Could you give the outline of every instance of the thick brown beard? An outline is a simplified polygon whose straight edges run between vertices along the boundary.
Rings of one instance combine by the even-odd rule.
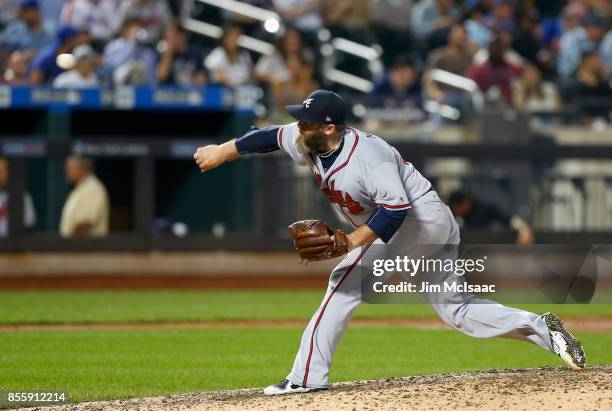
[[[311,135],[307,142],[305,135],[300,132],[296,140],[296,147],[301,154],[310,154],[308,153],[316,154],[320,144],[325,139],[325,135],[321,132]]]

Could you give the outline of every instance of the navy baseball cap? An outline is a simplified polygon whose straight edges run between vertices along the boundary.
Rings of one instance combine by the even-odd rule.
[[[286,111],[293,117],[299,121],[308,123],[329,124],[345,124],[347,115],[346,105],[342,97],[332,91],[320,89],[313,92],[307,97],[301,105],[289,105],[285,107]]]

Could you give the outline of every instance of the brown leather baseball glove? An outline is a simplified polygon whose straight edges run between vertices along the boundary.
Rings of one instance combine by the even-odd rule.
[[[348,243],[346,234],[339,230],[331,230],[324,221],[318,220],[302,220],[291,224],[288,228],[293,237],[295,247],[302,259],[310,261],[324,260],[337,257],[348,253]]]

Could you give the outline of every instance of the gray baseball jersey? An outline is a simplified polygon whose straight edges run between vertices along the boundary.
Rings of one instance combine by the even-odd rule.
[[[412,164],[404,160],[396,149],[377,136],[362,132],[354,128],[347,128],[343,136],[344,142],[342,151],[336,159],[332,167],[325,171],[319,157],[300,153],[294,141],[300,133],[296,123],[291,123],[279,129],[277,137],[279,147],[290,155],[293,160],[299,164],[310,166],[324,193],[333,205],[349,223],[356,227],[365,223],[375,209],[380,206],[392,210],[405,210],[412,207],[411,202],[423,196],[431,187],[431,183],[417,171]]]

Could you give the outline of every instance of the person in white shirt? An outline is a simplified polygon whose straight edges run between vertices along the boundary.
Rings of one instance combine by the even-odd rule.
[[[104,49],[102,62],[103,70],[112,80],[115,85],[152,85],[156,83],[157,79],[157,55],[153,49],[146,45],[142,36],[144,24],[144,22],[137,18],[131,18],[124,21],[120,36],[108,43]]]
[[[224,84],[231,87],[238,86],[252,81],[252,71],[253,65],[248,52],[239,49],[238,39],[242,34],[242,30],[239,26],[233,25],[226,25],[219,46],[212,51],[205,59],[205,66],[210,73],[213,82]]]
[[[80,45],[75,48],[72,53],[75,59],[75,67],[71,70],[64,72],[56,77],[53,83],[54,88],[85,88],[98,87],[99,81],[95,71],[99,60],[97,55],[91,46],[87,45]]]
[[[87,30],[95,41],[102,41],[106,42],[112,38],[116,29],[119,25],[119,17],[117,13],[117,0],[67,0],[62,9],[60,18],[62,26],[70,26],[80,30]]]
[[[69,182],[75,184],[74,189],[70,192],[62,211],[60,223],[60,233],[63,237],[80,236],[104,236],[108,233],[109,225],[109,198],[105,186],[93,173],[93,162],[89,159],[74,155],[67,158],[65,168],[67,178]]]
[[[7,237],[9,227],[8,204],[9,196],[6,187],[7,187],[9,174],[8,162],[5,158],[0,158],[0,237]],[[24,225],[26,229],[31,228],[36,224],[36,215],[31,196],[28,192],[24,192],[23,203],[23,213]]]

